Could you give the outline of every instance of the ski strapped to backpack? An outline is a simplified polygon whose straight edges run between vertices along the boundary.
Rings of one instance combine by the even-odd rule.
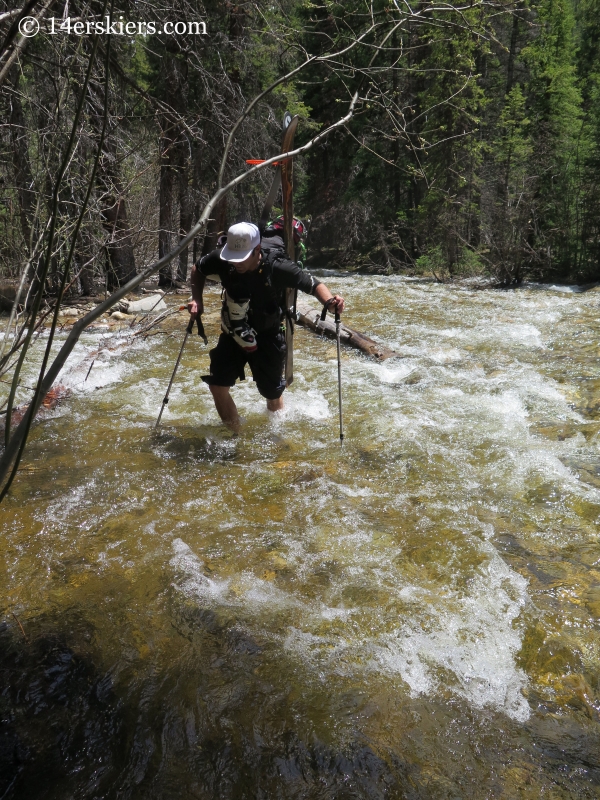
[[[295,249],[293,235],[293,162],[291,158],[283,161],[281,167],[282,204],[284,220],[283,238],[286,254],[290,260],[295,260]],[[293,340],[296,298],[297,292],[293,289],[285,289],[285,304],[286,342],[287,346],[285,368],[285,380],[288,387],[293,381]],[[293,149],[293,142],[299,119],[297,115],[293,117],[287,111],[284,120],[284,133],[282,147],[282,153],[288,152]]]
[[[273,162],[276,167],[276,171],[268,194],[264,204],[258,226],[261,236],[264,232],[267,226],[273,204],[278,193],[281,183],[281,170],[282,162]],[[292,117],[290,113],[286,111],[283,118],[282,127],[284,135],[292,120]],[[247,159],[246,164],[255,164],[264,163],[264,159]]]

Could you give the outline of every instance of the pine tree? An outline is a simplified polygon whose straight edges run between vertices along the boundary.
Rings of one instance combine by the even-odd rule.
[[[596,0],[580,0],[577,6],[578,56],[577,60],[578,72],[582,94],[583,126],[579,156],[579,187],[581,199],[579,209],[579,247],[578,270],[582,280],[600,280],[600,22]]]
[[[576,71],[575,22],[572,0],[540,0],[535,4],[537,36],[520,54],[530,73],[526,88],[528,114],[531,124],[533,151],[532,164],[536,182],[536,190],[532,201],[529,243],[537,262],[548,276],[567,276],[577,265],[578,216],[581,197],[579,190],[579,153],[582,131],[582,97],[578,84]]]

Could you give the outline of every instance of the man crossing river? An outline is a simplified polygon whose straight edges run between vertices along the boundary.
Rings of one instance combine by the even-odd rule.
[[[201,378],[209,387],[219,416],[226,425],[237,432],[240,426],[240,419],[230,391],[236,380],[244,378],[244,366],[248,364],[260,394],[266,398],[267,408],[273,412],[283,409],[282,395],[286,385],[283,377],[286,355],[284,298],[285,288],[298,289],[314,296],[332,312],[344,311],[344,299],[338,295],[333,295],[327,287],[286,257],[281,238],[277,235],[261,237],[258,227],[250,222],[239,222],[228,229],[226,245],[201,258],[191,270],[192,302],[187,306],[192,318],[203,313],[203,290],[207,276],[217,275],[225,289],[221,320],[222,332],[215,348],[210,351],[210,374]]]

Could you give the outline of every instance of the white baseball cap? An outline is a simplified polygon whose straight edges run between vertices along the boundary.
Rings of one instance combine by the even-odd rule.
[[[237,263],[245,260],[252,252],[257,245],[260,245],[261,239],[260,233],[258,227],[252,223],[245,222],[241,222],[231,226],[228,230],[227,235],[227,241],[220,253],[220,258],[230,262]]]

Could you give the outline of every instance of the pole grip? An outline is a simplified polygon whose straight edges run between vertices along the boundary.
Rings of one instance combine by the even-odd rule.
[[[326,317],[329,307],[335,299],[334,297],[330,297],[324,304],[321,312],[320,321],[324,321]],[[339,315],[336,309],[336,320],[339,320]]]

